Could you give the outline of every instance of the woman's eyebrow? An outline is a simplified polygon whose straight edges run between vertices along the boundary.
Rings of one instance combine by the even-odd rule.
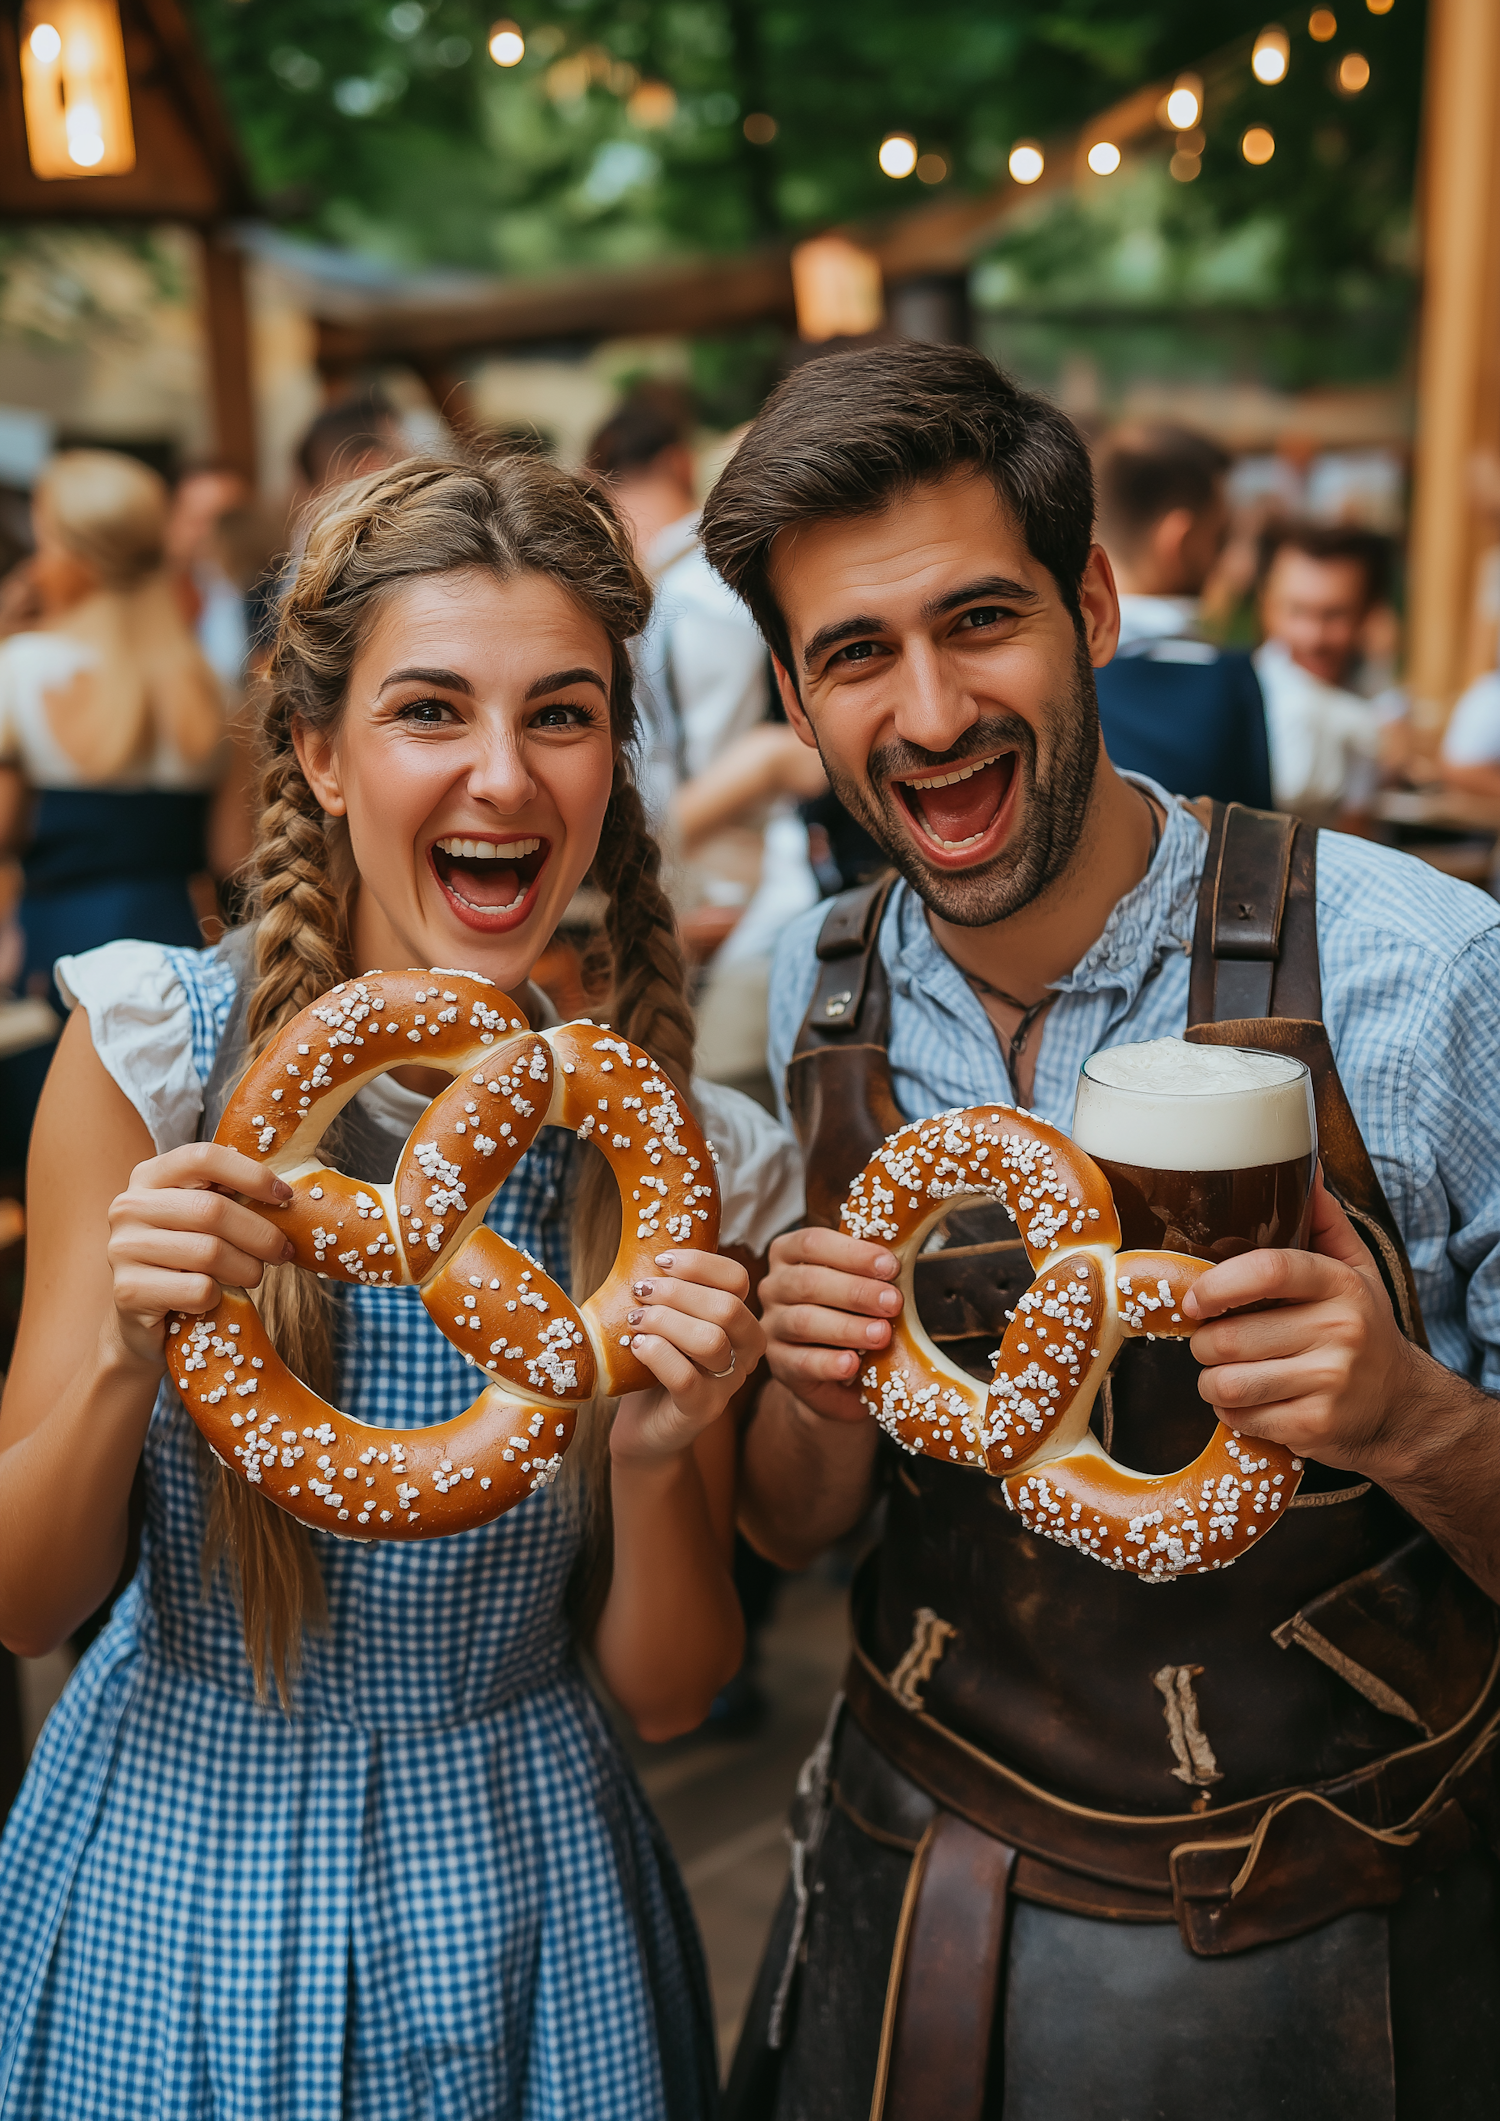
[[[597,687],[607,700],[609,696],[609,689],[605,681],[594,671],[586,666],[577,667],[552,673],[537,679],[527,689],[525,698],[529,701],[576,684],[588,683]]]
[[[379,689],[379,694],[397,684],[415,682],[433,685],[474,697],[474,688],[467,679],[452,671],[444,669],[411,667],[398,670],[388,675]]]

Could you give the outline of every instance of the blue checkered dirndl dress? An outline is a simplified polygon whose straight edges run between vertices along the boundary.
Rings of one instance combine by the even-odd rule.
[[[577,1665],[562,1605],[579,1538],[567,1493],[544,1489],[491,1525],[430,1543],[355,1545],[314,1533],[331,1609],[327,1634],[309,1637],[292,1717],[257,1705],[225,1574],[199,1587],[206,1486],[198,1435],[169,1384],[159,1395],[145,1444],[146,1525],[138,1573],[51,1714],[0,1846],[0,2121],[419,2121],[699,2121],[716,2103],[712,2023],[693,1917],[664,1841]],[[339,1289],[341,1402],[357,1420],[412,1428],[452,1418],[475,1397],[475,1373],[430,1322],[412,1289]],[[566,1285],[566,1136],[548,1129],[498,1194],[488,1221]],[[193,1067],[205,1081],[234,996],[234,975],[213,953],[165,952],[190,1004]]]

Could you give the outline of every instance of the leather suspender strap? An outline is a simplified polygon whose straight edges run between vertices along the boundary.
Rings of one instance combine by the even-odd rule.
[[[795,1050],[801,1053],[812,1039],[851,1042],[863,1027],[866,1038],[874,1027],[863,1026],[872,963],[875,958],[880,924],[895,878],[892,874],[839,896],[832,904],[817,942],[818,980]],[[886,1026],[880,1025],[879,1035],[883,1042]]]
[[[1290,817],[1231,804],[1215,810],[1205,864],[1205,889],[1200,898],[1194,953],[1194,988],[1189,1014],[1194,1022],[1252,1018],[1272,1015],[1272,990],[1282,946],[1282,932],[1297,824]]]
[[[952,1813],[939,1811],[921,1838],[913,1858],[892,1959],[870,2121],[984,2121],[987,2084],[997,2073],[991,2049],[1001,1982],[1009,1882],[1015,1851]]]

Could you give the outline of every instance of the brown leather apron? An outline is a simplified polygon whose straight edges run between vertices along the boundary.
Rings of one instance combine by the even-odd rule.
[[[1137,2042],[1137,2078],[1156,2067],[1152,2038],[1189,2050],[1214,1977],[1200,1976],[1174,2033],[1077,1996],[1046,2042],[1030,2037],[1024,2084],[1002,2053],[1023,1995],[1043,2017],[1071,1973],[1065,1953],[1036,1995],[1032,1978],[1062,1934],[1095,1950],[1107,1922],[1117,1967],[1172,1984],[1175,1969],[1275,1945],[1238,1976],[1217,1977],[1225,2008],[1232,1983],[1285,2026],[1311,1995],[1365,2059],[1322,2082],[1328,2039],[1268,2061],[1264,2083],[1216,2112],[1396,2115],[1385,1918],[1416,1880],[1434,1880],[1488,1839],[1500,1681],[1497,1609],[1382,1490],[1316,1466],[1274,1537],[1227,1571],[1148,1587],[1030,1534],[1006,1508],[999,1483],[885,1446],[885,1535],[855,1584],[855,1648],[827,1771],[832,1817],[811,1821],[804,1865],[823,1885],[899,1855],[903,1864],[870,2097],[774,2096],[768,2054],[792,2041],[796,1959],[808,1957],[809,1891],[780,1927],[790,1955],[777,1992],[766,1990],[730,2087],[731,2114],[971,2118],[1065,2111],[1080,2121],[1135,2115],[1129,2096],[1093,2106],[1065,2067],[1037,2059],[1059,2040]],[[1294,1053],[1313,1073],[1325,1178],[1372,1248],[1407,1334],[1426,1344],[1404,1247],[1344,1093],[1321,1017],[1316,931],[1316,834],[1291,820],[1234,806],[1214,812],[1193,952],[1188,1037]],[[809,1218],[832,1225],[849,1181],[899,1124],[886,1052],[890,996],[876,944],[889,882],[836,900],[818,941],[819,979],[787,1073],[788,1098],[808,1156]],[[948,1245],[918,1262],[916,1294],[927,1329],[979,1375],[1031,1268],[1004,1212],[986,1206],[951,1218]],[[1208,1421],[1187,1347],[1162,1341],[1127,1348],[1094,1420],[1123,1463],[1165,1471],[1197,1455]],[[1171,2093],[1140,2092],[1142,2115],[1185,2116],[1216,2088],[1179,2066]],[[1033,1908],[1094,1919],[1048,1931]],[[1021,1953],[1023,1931],[1047,1948]]]

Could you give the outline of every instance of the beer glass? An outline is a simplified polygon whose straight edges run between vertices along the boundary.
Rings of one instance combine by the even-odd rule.
[[[1102,1050],[1086,1060],[1077,1086],[1073,1138],[1100,1166],[1112,1187],[1126,1249],[1166,1249],[1218,1263],[1258,1247],[1302,1248],[1308,1239],[1317,1143],[1311,1074],[1303,1063],[1283,1054],[1166,1039]]]

